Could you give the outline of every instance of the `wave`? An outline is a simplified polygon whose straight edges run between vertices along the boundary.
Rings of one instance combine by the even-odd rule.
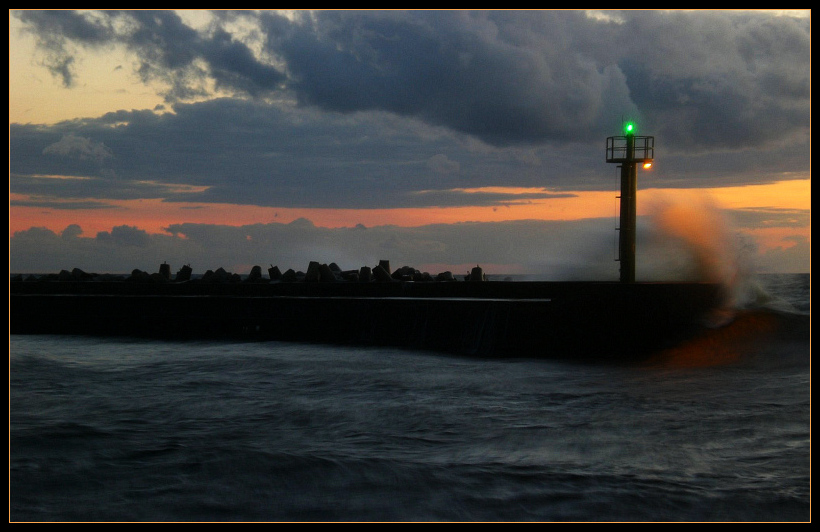
[[[750,365],[762,368],[809,367],[811,355],[810,350],[811,324],[810,314],[759,307],[751,309],[722,309],[719,316],[711,316],[708,323],[697,333],[675,346],[656,353],[644,363],[648,366],[661,366],[669,368],[689,368],[734,365]],[[717,319],[723,320],[718,324]]]

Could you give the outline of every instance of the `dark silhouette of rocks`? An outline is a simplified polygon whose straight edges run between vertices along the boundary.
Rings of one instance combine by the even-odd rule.
[[[395,281],[387,270],[385,270],[381,263],[372,269],[373,276],[377,282],[393,282]]]
[[[392,279],[400,281],[407,281],[412,280],[412,277],[415,272],[415,269],[408,266],[402,266],[391,273]]]
[[[258,283],[262,281],[262,273],[261,266],[256,265],[252,267],[252,268],[247,278],[246,277],[246,282],[253,283]]]
[[[311,261],[305,274],[304,282],[318,282],[320,278],[320,269],[321,265],[315,261]]]
[[[215,283],[226,283],[230,282],[232,283],[241,282],[241,276],[238,274],[229,272],[221,267],[211,273],[213,274],[209,276],[207,271],[205,276],[202,278],[208,277],[207,281]]]
[[[358,282],[369,282],[373,279],[373,275],[370,267],[364,266],[359,269],[358,275]]]
[[[126,280],[127,282],[142,283],[154,283],[167,282],[167,279],[159,273],[150,274],[147,272],[138,269],[134,269],[131,274]]]
[[[208,283],[218,283],[241,282],[241,276],[238,274],[228,272],[223,268],[221,267],[214,271],[208,269],[201,279],[201,282]]]
[[[144,281],[148,280],[149,276],[146,272],[138,269],[134,269],[131,273],[127,280],[132,281]]]
[[[410,281],[415,282],[434,282],[436,279],[428,272],[422,272],[410,266],[402,266],[394,271],[391,275],[392,279],[399,281],[408,282]]]
[[[159,273],[167,280],[171,280],[171,271],[170,264],[169,266],[166,262],[162,262],[164,263],[160,265]]]
[[[484,273],[482,268],[478,265],[472,269],[469,275],[469,281],[475,282],[478,281],[486,281],[486,277]]]
[[[175,279],[178,282],[185,282],[190,280],[192,273],[192,269],[190,265],[183,265],[177,273]]]
[[[342,281],[349,282],[359,282],[359,270],[348,270],[346,271],[342,271],[336,274],[337,278]]]
[[[76,281],[88,281],[93,279],[97,274],[91,274],[84,271],[78,268],[74,268],[71,272],[72,279]]]
[[[341,270],[334,262],[334,268],[327,264],[316,261],[310,261],[307,271],[304,275],[304,282],[314,283],[319,282],[325,283],[334,282],[341,280]]]
[[[330,266],[326,264],[322,264],[319,268],[319,281],[327,283],[328,282],[336,282],[337,278],[334,270]],[[337,265],[336,269],[337,269],[341,272]]]
[[[419,272],[415,274],[414,275],[414,281],[417,282],[434,282],[435,280],[432,275],[428,272]]]
[[[268,270],[270,280],[273,281],[280,281],[282,277],[282,274],[278,266],[275,266],[271,265],[271,266]]]
[[[458,280],[451,272],[447,271],[434,275],[406,265],[391,272],[390,260],[380,260],[378,265],[374,267],[363,266],[358,269],[344,270],[335,262],[325,263],[310,261],[306,272],[289,269],[282,273],[278,266],[271,265],[268,269],[269,280],[263,277],[262,268],[257,265],[253,266],[246,277],[227,271],[221,267],[214,270],[208,269],[200,278],[193,278],[191,265],[183,265],[173,278],[171,274],[171,266],[164,261],[160,266],[158,273],[149,273],[136,268],[128,275],[102,274],[88,273],[78,268],[63,270],[55,274],[29,275],[25,277],[21,274],[10,276],[10,282],[120,282],[124,281],[132,283],[182,283],[186,282],[212,284],[234,283],[253,284],[282,283],[329,283],[412,282],[419,283],[454,282]],[[486,281],[487,279],[481,267],[477,266],[463,278],[470,281]]]

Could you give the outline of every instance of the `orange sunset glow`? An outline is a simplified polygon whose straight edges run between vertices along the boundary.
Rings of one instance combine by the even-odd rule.
[[[119,225],[134,226],[154,234],[164,233],[170,224],[187,223],[235,226],[272,223],[286,224],[304,217],[320,227],[351,227],[358,224],[366,226],[396,225],[406,227],[464,222],[494,222],[514,220],[575,220],[589,218],[617,217],[617,191],[563,191],[572,197],[512,202],[503,205],[480,207],[442,207],[379,209],[304,209],[204,203],[175,203],[154,199],[132,200],[106,200],[104,209],[63,209],[17,206],[10,207],[9,235],[33,227],[44,227],[58,233],[71,224],[78,224],[86,237]],[[793,180],[767,184],[707,189],[661,189],[651,188],[639,191],[638,215],[645,215],[653,204],[671,198],[678,202],[711,200],[719,207],[729,209],[766,208],[789,209],[810,209],[810,180]],[[756,236],[765,249],[794,245],[783,239],[792,233],[810,239],[811,233],[809,226],[801,228],[763,227],[745,231]],[[521,194],[542,189],[487,187],[462,192],[501,192],[511,194]],[[10,200],[22,201],[28,198],[10,194]]]

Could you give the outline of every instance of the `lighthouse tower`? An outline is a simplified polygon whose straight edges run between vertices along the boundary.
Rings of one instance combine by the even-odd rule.
[[[607,137],[606,154],[606,163],[618,163],[621,171],[620,219],[619,240],[620,282],[625,283],[635,283],[636,229],[637,164],[641,165],[647,169],[652,165],[654,157],[654,136],[636,136],[636,126],[634,122],[625,122],[622,136]]]

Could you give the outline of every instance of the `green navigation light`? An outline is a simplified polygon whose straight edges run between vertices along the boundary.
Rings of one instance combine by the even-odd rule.
[[[624,131],[626,135],[629,135],[634,134],[635,130],[635,124],[632,122],[628,122],[624,124]]]

